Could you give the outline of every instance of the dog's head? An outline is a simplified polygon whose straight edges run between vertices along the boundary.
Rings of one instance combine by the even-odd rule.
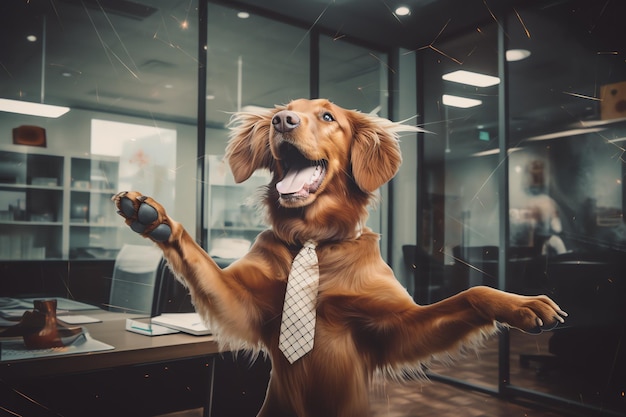
[[[277,201],[282,209],[316,208],[320,216],[320,206],[328,207],[329,204],[340,211],[359,206],[358,212],[352,214],[354,224],[363,219],[362,215],[373,192],[393,177],[401,164],[401,155],[397,136],[400,131],[419,131],[415,127],[393,122],[383,118],[341,108],[324,99],[309,100],[300,99],[292,101],[288,105],[253,113],[243,112],[234,115],[231,135],[226,157],[237,182],[246,181],[257,169],[268,169],[274,175],[268,190],[269,201]]]

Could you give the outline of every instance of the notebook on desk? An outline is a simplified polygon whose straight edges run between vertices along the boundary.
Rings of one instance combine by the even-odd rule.
[[[192,312],[194,313],[165,313],[152,318],[152,323],[160,325],[186,333],[197,335],[207,335],[211,334],[211,330],[207,327],[204,324],[198,313]]]

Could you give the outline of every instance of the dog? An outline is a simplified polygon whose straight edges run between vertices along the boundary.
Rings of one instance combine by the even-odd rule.
[[[567,316],[548,296],[521,296],[486,287],[475,287],[431,305],[418,306],[381,257],[379,247],[379,236],[364,225],[368,207],[377,189],[395,175],[401,163],[401,154],[398,140],[400,132],[418,130],[413,127],[356,111],[344,109],[324,99],[297,99],[286,105],[255,112],[234,113],[225,157],[237,182],[245,181],[257,170],[268,169],[272,177],[261,198],[270,228],[260,233],[247,254],[224,269],[220,268],[179,223],[172,219],[158,202],[135,191],[120,193],[113,197],[119,213],[130,227],[160,247],[176,277],[188,287],[196,309],[207,320],[224,347],[233,346],[266,352],[272,360],[272,371],[265,399],[258,417],[361,417],[369,415],[368,391],[373,375],[382,370],[398,376],[405,369],[418,369],[420,364],[439,354],[453,354],[496,332],[499,323],[533,333],[552,328]],[[313,349],[291,364],[279,348],[281,321],[291,264],[306,241],[315,241],[320,283],[315,297],[316,317]]]

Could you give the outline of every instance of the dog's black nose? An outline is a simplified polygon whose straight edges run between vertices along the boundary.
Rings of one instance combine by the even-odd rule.
[[[300,124],[300,120],[297,114],[291,111],[286,110],[282,110],[275,114],[272,120],[272,124],[277,131],[283,133],[289,132],[294,129]]]

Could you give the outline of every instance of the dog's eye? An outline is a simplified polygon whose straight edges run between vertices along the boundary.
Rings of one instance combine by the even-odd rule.
[[[328,112],[324,112],[322,116],[322,119],[327,122],[331,122],[335,121],[335,120],[332,114]]]

